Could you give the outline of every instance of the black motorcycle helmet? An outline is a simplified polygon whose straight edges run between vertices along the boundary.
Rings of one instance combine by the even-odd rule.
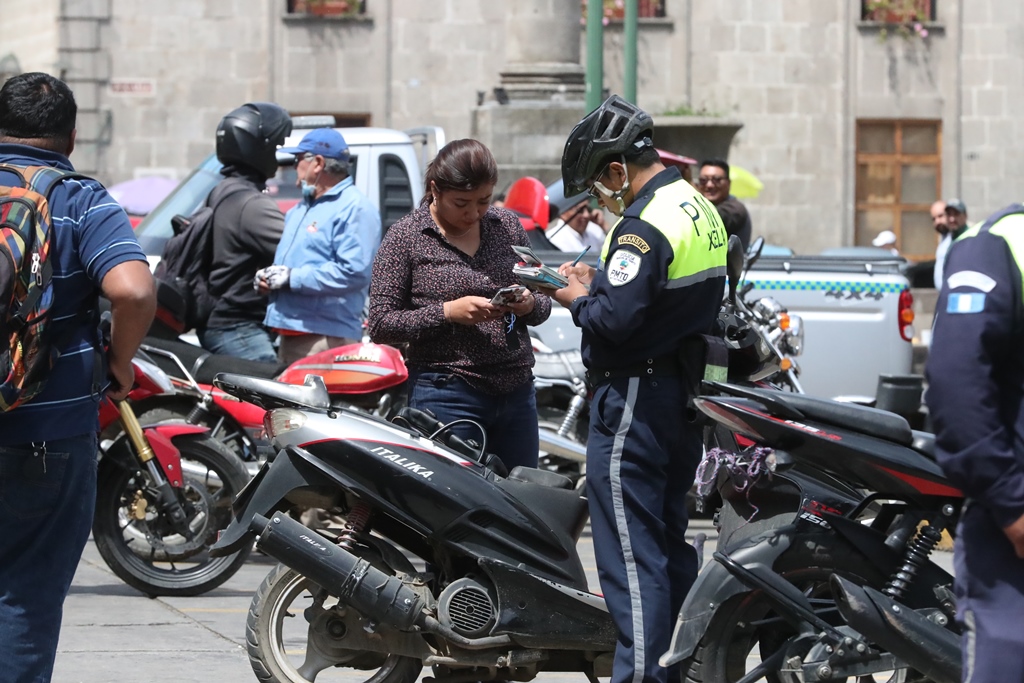
[[[572,196],[588,190],[586,183],[608,163],[626,155],[638,142],[653,136],[653,121],[650,115],[617,95],[612,95],[595,110],[582,119],[572,130],[564,148],[561,166],[565,196]]]
[[[276,150],[283,143],[292,130],[291,118],[285,109],[275,103],[258,102],[245,104],[226,115],[218,125],[216,136],[216,156],[223,165],[241,165],[255,170],[266,178],[274,176],[277,170]]]

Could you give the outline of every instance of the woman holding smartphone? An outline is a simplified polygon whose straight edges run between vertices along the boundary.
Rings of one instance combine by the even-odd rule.
[[[388,229],[376,257],[370,286],[369,335],[374,342],[392,344],[408,343],[407,360],[410,370],[409,406],[430,411],[444,423],[465,419],[479,423],[485,429],[489,452],[497,454],[510,470],[517,465],[536,467],[538,455],[538,424],[532,369],[534,362],[531,342],[526,327],[546,321],[552,306],[547,295],[524,290],[497,292],[517,284],[511,268],[518,262],[511,245],[529,246],[528,236],[514,213],[490,206],[497,179],[497,165],[491,152],[479,141],[466,139],[449,142],[429,165],[425,175],[425,195],[420,207]],[[470,423],[458,423],[451,428],[456,435],[482,442],[480,431]]]

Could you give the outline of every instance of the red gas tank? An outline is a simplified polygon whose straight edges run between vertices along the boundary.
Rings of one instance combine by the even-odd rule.
[[[408,371],[401,352],[389,346],[366,343],[349,345],[327,350],[296,361],[283,372],[279,379],[285,383],[302,384],[307,375],[316,374],[323,378],[329,392],[332,396],[345,395],[349,402],[361,405],[365,402],[369,409],[379,393],[402,384],[408,379]]]

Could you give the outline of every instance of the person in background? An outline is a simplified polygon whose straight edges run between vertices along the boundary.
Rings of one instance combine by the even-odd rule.
[[[584,248],[599,250],[603,245],[606,236],[603,227],[593,220],[594,213],[601,215],[599,210],[591,210],[589,205],[590,197],[585,194],[575,198],[578,202],[559,214],[546,230],[546,235],[551,243],[561,251],[580,253]]]
[[[900,256],[900,252],[896,246],[897,242],[897,238],[895,234],[892,230],[884,230],[877,235],[872,241],[872,246],[879,248],[886,249],[892,254],[896,256]]]
[[[930,214],[932,219],[933,227],[939,238],[935,254],[935,259],[933,275],[934,285],[937,290],[941,289],[943,266],[945,258],[949,245],[947,238],[949,232],[946,220],[945,209],[945,201],[936,200],[930,208]]]
[[[737,235],[740,239],[744,249],[748,247],[752,237],[752,222],[748,211],[744,204],[731,194],[730,168],[728,163],[720,159],[710,159],[701,162],[699,175],[697,181],[697,187],[706,198],[716,207],[729,235]]]
[[[219,298],[205,326],[196,331],[202,347],[213,352],[258,361],[275,362],[277,358],[270,333],[263,325],[266,309],[266,299],[253,290],[252,282],[256,271],[271,265],[284,227],[283,216],[273,199],[264,192],[267,180],[277,173],[277,150],[292,130],[291,118],[283,108],[273,103],[256,102],[243,105],[226,115],[219,124],[216,136],[216,156],[224,166],[220,173],[225,177],[210,194],[215,198],[224,193],[213,218],[213,255],[209,277],[209,292]]]
[[[511,245],[529,246],[528,236],[516,215],[509,210],[492,208],[492,193],[497,180],[497,165],[489,149],[477,140],[463,139],[446,144],[426,169],[423,205],[388,229],[374,264],[370,290],[369,335],[377,343],[408,344],[410,407],[429,410],[444,423],[465,418],[479,423],[485,431],[489,452],[498,455],[508,468],[537,465],[539,443],[538,420],[532,372],[534,358],[527,326],[541,324],[550,315],[551,303],[547,295],[526,291],[520,302],[501,307],[490,302],[500,288],[518,284],[511,268],[519,261]],[[482,435],[472,424],[458,423],[451,429],[457,436],[481,441]]]
[[[335,347],[358,342],[362,337],[362,315],[366,302],[373,260],[381,239],[381,220],[377,208],[355,185],[350,173],[350,152],[343,136],[332,128],[320,128],[307,133],[297,147],[279,150],[297,156],[296,173],[304,198],[285,215],[285,229],[274,258],[274,265],[257,271],[253,284],[259,293],[270,295],[264,325],[280,333],[278,361],[288,364],[306,356]]]
[[[98,407],[104,390],[113,399],[125,399],[134,382],[132,360],[153,319],[156,306],[155,286],[145,254],[136,240],[127,216],[98,181],[71,177],[56,182],[48,197],[54,251],[47,263],[52,266],[51,334],[60,354],[39,395],[0,414],[0,667],[0,680],[39,683],[51,681],[62,618],[62,608],[91,529],[97,485]],[[74,171],[69,158],[75,148],[77,108],[73,93],[63,81],[43,73],[25,73],[8,79],[0,90],[0,163],[15,167],[44,166],[67,172]],[[105,349],[98,330],[100,293],[111,302],[110,341]],[[18,176],[0,168],[0,187],[21,186]]]
[[[933,224],[943,236],[936,250],[936,260],[934,270],[934,282],[937,290],[942,288],[946,262],[951,245],[965,232],[967,225],[967,210],[965,204],[960,199],[952,199],[942,202],[936,202],[932,207]],[[939,228],[939,223],[936,217],[936,208],[942,203],[943,213],[942,232]]]

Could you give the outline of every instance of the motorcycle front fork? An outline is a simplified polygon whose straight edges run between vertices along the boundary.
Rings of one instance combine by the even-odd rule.
[[[122,424],[135,456],[148,475],[157,494],[156,502],[158,511],[167,517],[175,529],[189,537],[191,536],[186,513],[182,506],[140,425],[131,404],[126,400],[120,400],[115,402],[120,414]]]

